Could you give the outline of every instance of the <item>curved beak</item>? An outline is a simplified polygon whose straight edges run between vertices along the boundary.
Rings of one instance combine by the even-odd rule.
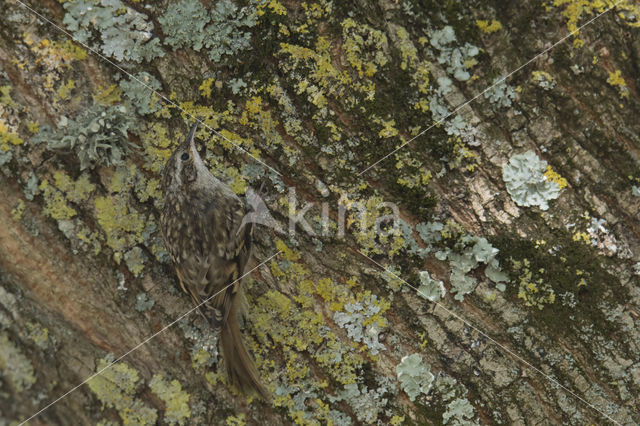
[[[195,135],[198,125],[198,121],[196,121],[192,126],[185,142],[190,143],[188,144],[193,144],[195,139]]]
[[[197,148],[196,150],[195,143],[195,136],[198,125],[198,121],[196,121],[192,126],[188,135],[182,144],[186,149],[188,149],[192,156],[194,156],[198,155]]]

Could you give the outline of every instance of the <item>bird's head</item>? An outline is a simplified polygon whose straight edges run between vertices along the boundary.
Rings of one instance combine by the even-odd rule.
[[[164,191],[171,190],[177,191],[195,183],[198,179],[210,174],[210,172],[204,164],[199,154],[195,144],[195,136],[198,122],[196,121],[185,140],[177,147],[165,165],[163,172],[163,187]]]

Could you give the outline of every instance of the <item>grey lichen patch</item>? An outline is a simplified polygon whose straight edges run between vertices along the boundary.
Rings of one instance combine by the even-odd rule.
[[[126,264],[128,268],[136,277],[140,276],[148,259],[141,248],[137,246],[131,249],[124,254],[124,259]]]
[[[30,387],[37,381],[34,373],[34,368],[29,360],[14,343],[9,340],[9,337],[6,333],[0,334],[0,372],[8,381],[15,392],[22,392]]]
[[[430,44],[439,51],[438,62],[447,66],[447,71],[460,81],[465,81],[470,80],[471,76],[468,70],[478,63],[474,58],[479,54],[479,48],[467,42],[459,47],[455,47],[456,35],[454,29],[450,26],[446,26],[442,29],[434,32],[430,41]]]
[[[112,57],[119,61],[128,60],[139,62],[164,55],[158,38],[153,37],[154,26],[147,16],[126,5],[119,0],[104,1],[99,3],[88,0],[75,0],[62,3],[66,11],[63,23],[77,41],[96,46],[104,55]],[[98,40],[94,45],[93,40]]]
[[[498,77],[493,80],[491,85],[484,94],[484,97],[490,101],[495,109],[511,107],[516,93],[514,89],[506,83],[504,79]]]
[[[532,151],[528,151],[524,153],[512,156],[508,162],[503,165],[503,179],[506,185],[508,191],[512,198],[518,205],[526,207],[533,206],[537,206],[543,210],[548,210],[548,201],[558,198],[561,188],[558,183],[546,177],[545,173],[547,169],[547,162],[539,159],[537,155]]]
[[[251,33],[246,31],[257,23],[257,13],[255,7],[251,5],[240,8],[230,0],[219,0],[211,10],[206,10],[199,0],[183,0],[176,3],[171,3],[166,11],[159,19],[166,37],[165,43],[172,46],[174,50],[182,47],[190,47],[197,51],[206,48],[212,61],[219,62],[225,55],[230,56],[250,47]]]
[[[17,307],[18,309],[18,302],[15,296],[7,291],[4,286],[0,286],[0,303],[4,309],[0,309],[0,325],[2,328],[9,327],[18,316]]]
[[[496,283],[496,288],[501,291],[506,290],[506,284],[509,280],[509,276],[503,271],[497,258],[498,250],[489,243],[486,238],[464,234],[455,239],[455,243],[452,250],[447,247],[437,252],[435,256],[441,260],[449,260],[451,267],[451,273],[450,277],[451,285],[451,292],[456,294],[454,298],[460,301],[464,301],[464,296],[472,292],[475,288],[477,284],[476,279],[468,274],[482,264],[486,265],[485,271],[485,276],[492,281]],[[446,232],[450,232],[455,226],[448,223]]]
[[[432,302],[438,302],[445,294],[445,288],[443,282],[440,280],[436,280],[430,277],[429,271],[421,271],[419,275],[420,280],[421,284],[418,290],[418,294],[423,297]]]
[[[143,312],[151,309],[155,303],[155,301],[149,297],[146,293],[139,293],[136,297],[136,308],[139,312]]]
[[[130,113],[124,105],[118,105],[110,107],[105,107],[95,104],[73,121],[63,116],[58,123],[57,130],[51,130],[49,126],[43,126],[34,141],[38,142],[45,141],[49,148],[64,153],[75,152],[80,162],[80,166],[82,170],[94,167],[98,165],[110,166],[122,163],[124,155],[130,151],[131,145],[128,139],[128,130],[132,123],[132,118]]]
[[[444,424],[453,424],[457,425],[462,424],[469,424],[469,420],[473,418],[475,414],[474,409],[467,399],[457,398],[450,403],[447,407],[447,409],[443,415],[443,420]]]
[[[337,393],[335,397],[329,396],[329,400],[332,402],[346,401],[354,410],[358,421],[368,424],[372,424],[378,421],[378,417],[385,411],[390,402],[388,397],[397,394],[397,389],[391,382],[391,380],[384,376],[377,377],[378,387],[370,389],[365,385],[359,385],[356,383],[351,383],[344,386],[344,389]]]
[[[334,321],[341,327],[346,329],[349,337],[355,341],[365,344],[369,349],[372,355],[378,354],[380,350],[385,350],[386,348],[383,344],[379,342],[379,335],[386,326],[386,319],[382,319],[374,322],[370,319],[379,314],[382,309],[376,302],[378,297],[374,295],[370,299],[344,305],[344,312],[336,312],[334,315]]]
[[[121,80],[119,85],[124,95],[136,109],[139,114],[144,115],[150,114],[158,111],[161,107],[160,98],[153,92],[161,89],[161,83],[153,76],[146,72],[141,72],[126,80]]]
[[[413,402],[420,394],[428,395],[435,377],[430,370],[430,366],[424,363],[420,355],[416,353],[402,358],[401,363],[396,366],[397,377],[401,384],[402,388],[407,394]]]

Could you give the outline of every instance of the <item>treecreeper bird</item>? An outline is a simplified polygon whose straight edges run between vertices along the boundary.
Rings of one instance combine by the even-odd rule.
[[[241,279],[251,255],[252,243],[252,223],[242,223],[246,212],[245,204],[228,186],[212,175],[203,162],[195,146],[196,121],[185,140],[175,150],[164,167],[162,184],[165,201],[160,220],[163,237],[183,291],[189,294],[198,306],[211,297],[201,308],[201,312],[208,318],[213,327],[220,330],[220,342],[229,380],[237,388],[244,392],[257,391],[265,400],[270,397],[261,383],[258,372],[242,340],[237,317],[243,300]]]

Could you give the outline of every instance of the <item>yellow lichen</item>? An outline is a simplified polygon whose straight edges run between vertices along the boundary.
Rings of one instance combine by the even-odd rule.
[[[58,189],[64,193],[67,199],[73,202],[78,203],[87,199],[89,195],[95,190],[95,185],[90,182],[88,173],[83,173],[75,182],[63,171],[59,170],[53,173],[54,184]]]
[[[152,425],[156,423],[157,419],[157,414],[155,409],[149,407],[141,400],[135,397],[135,395],[142,382],[140,379],[138,371],[129,366],[127,363],[122,362],[109,366],[112,359],[110,356],[99,361],[95,371],[101,372],[89,380],[87,384],[105,407],[116,409],[122,420],[123,424],[148,425]]]
[[[502,29],[502,25],[499,21],[495,20],[487,21],[489,20],[476,20],[476,24],[481,31],[485,33],[490,34],[498,31]]]
[[[148,385],[151,389],[159,398],[165,402],[166,408],[164,415],[164,421],[170,424],[177,424],[181,425],[185,424],[192,414],[188,403],[191,396],[187,392],[183,390],[179,380],[174,380],[170,382],[161,375],[154,375]]]
[[[76,88],[75,87],[75,81],[71,79],[68,79],[67,81],[60,86],[57,93],[59,98],[63,100],[69,99],[72,89]]]
[[[93,100],[97,103],[106,106],[110,106],[115,104],[121,102],[121,89],[115,84],[105,87],[99,86],[92,94]]]
[[[16,221],[19,221],[22,217],[23,213],[25,209],[25,204],[23,200],[19,198],[17,205],[11,210],[11,214],[12,218]]]
[[[205,79],[199,87],[200,95],[207,99],[211,98],[212,86],[215,81],[215,78],[207,78],[209,79]]]
[[[567,185],[567,183],[566,179],[561,176],[561,175],[554,171],[550,165],[548,165],[545,174],[544,172],[544,176],[547,180],[557,183],[560,189],[564,189]]]
[[[525,305],[535,307],[541,310],[548,304],[553,304],[555,300],[555,293],[550,284],[544,282],[542,278],[537,275],[545,272],[542,269],[534,273],[531,269],[529,260],[525,258],[522,262],[513,260],[511,261],[515,271],[519,272],[518,280],[519,286],[518,293],[518,297],[524,301]]]
[[[146,219],[138,212],[127,205],[127,200],[123,197],[100,197],[95,200],[96,218],[98,223],[106,235],[107,245],[116,251],[121,251],[142,241],[142,233],[145,229]]]
[[[39,187],[43,194],[45,205],[43,212],[54,219],[59,220],[64,220],[72,218],[77,214],[76,210],[69,206],[62,192],[61,192],[51,185],[48,180],[44,179],[41,183]]]
[[[11,145],[20,145],[23,143],[23,139],[19,137],[19,136],[15,130],[11,130],[3,118],[0,118],[0,151],[5,152],[11,150]]]
[[[624,79],[621,75],[621,70],[617,70],[614,72],[609,72],[609,77],[608,75],[607,83],[613,86],[618,88],[621,98],[629,98],[629,89]]]
[[[267,9],[276,15],[285,16],[287,15],[287,10],[285,6],[277,0],[259,0],[257,7],[257,12],[258,16],[263,16]]]

